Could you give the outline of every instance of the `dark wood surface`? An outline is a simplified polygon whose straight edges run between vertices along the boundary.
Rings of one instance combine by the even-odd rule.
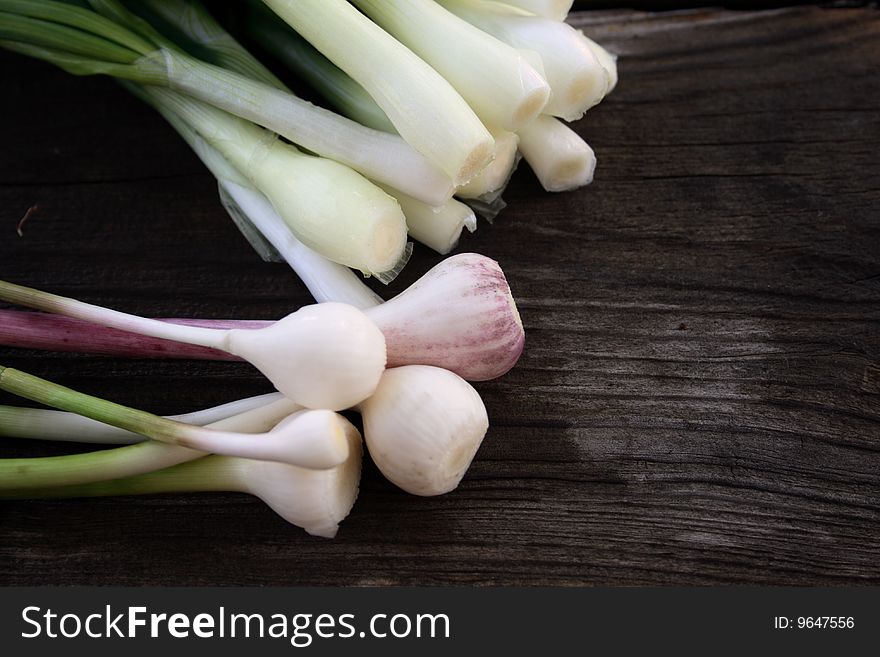
[[[478,384],[493,425],[466,479],[454,493],[429,500],[395,490],[367,461],[359,501],[335,540],[314,539],[282,521],[254,498],[231,494],[66,501],[21,501],[0,503],[0,584],[326,585],[451,584],[595,585],[760,583],[834,585],[880,583],[880,159],[880,13],[870,9],[799,8],[752,13],[703,10],[657,15],[614,10],[573,16],[573,22],[620,55],[620,87],[576,126],[599,154],[595,184],[574,194],[545,194],[525,167],[515,175],[503,217],[464,240],[459,250],[476,250],[502,262],[528,331],[525,355],[502,380]],[[4,278],[145,315],[275,318],[310,299],[288,268],[259,261],[220,209],[211,177],[163,121],[104,78],[76,78],[39,63],[0,53],[4,94],[0,166],[0,273]],[[162,414],[189,410],[269,390],[265,382],[244,364],[141,361],[3,350],[1,363]],[[421,248],[388,294],[396,293],[441,258]],[[10,441],[3,448],[8,455],[65,453],[70,447]],[[32,205],[39,206],[16,236],[16,224]]]

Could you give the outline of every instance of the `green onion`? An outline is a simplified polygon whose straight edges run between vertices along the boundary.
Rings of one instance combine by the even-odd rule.
[[[594,151],[578,134],[559,120],[544,114],[520,132],[520,150],[546,191],[553,192],[568,191],[592,183],[596,163]]]
[[[546,105],[550,96],[550,88],[544,79],[517,50],[459,18],[431,0],[352,0],[355,5],[444,76],[476,112],[485,125],[498,126],[509,131],[516,131],[534,119]],[[477,52],[479,63],[473,60]]]
[[[576,30],[586,45],[593,53],[605,71],[608,82],[608,86],[606,95],[612,91],[616,86],[618,82],[617,57],[600,45],[585,35],[582,30]]]
[[[35,0],[25,3],[15,0],[0,0],[0,42],[9,49],[48,61],[76,75],[107,74],[144,84],[167,86],[270,129],[313,152],[351,167],[368,177],[391,185],[429,202],[441,203],[452,195],[453,185],[449,178],[410,147],[398,136],[371,129],[261,82],[192,57],[161,36],[144,21],[132,15],[127,24],[141,25],[139,34],[130,33],[130,45],[123,49],[111,40],[122,27],[114,24],[111,32],[106,18],[88,10],[49,0]],[[37,12],[51,15],[54,22],[17,15]],[[76,20],[79,30],[69,26],[71,12],[78,12]],[[91,31],[87,33],[80,28],[87,24]]]
[[[152,101],[177,114],[264,194],[300,241],[329,259],[371,274],[379,274],[395,269],[406,252],[406,220],[396,201],[354,171],[334,161],[304,154],[254,125],[212,107],[167,90],[150,87],[143,90]]]
[[[219,180],[220,194],[225,208],[246,235],[255,231],[271,244],[271,248],[292,265],[319,301],[335,300],[363,308],[382,301],[365,286],[354,282],[349,272],[336,270],[330,265],[320,262],[312,252],[287,230],[278,225],[277,216],[264,208],[266,202],[219,153],[194,132],[190,125],[159,99],[148,93],[127,85],[136,94],[155,106],[184,138]],[[172,0],[168,2],[155,3],[164,18],[188,37],[202,45],[219,60],[283,89],[283,84],[253,58],[236,42],[199,6],[190,5],[186,0]],[[385,192],[400,203],[410,235],[445,255],[456,244],[465,224],[472,231],[477,227],[471,211],[450,200],[436,207],[386,185],[379,184]],[[374,275],[386,284],[393,280],[406,262],[411,252],[407,249],[394,267]],[[280,27],[285,35],[311,49],[279,20],[262,11],[263,21]],[[360,87],[317,52],[318,57],[352,85]],[[379,115],[385,116],[367,95],[368,101]],[[224,45],[222,49],[214,51],[215,40]],[[326,238],[338,240],[338,236],[324,234]],[[261,252],[260,242],[257,238],[256,249]],[[426,225],[429,215],[433,221]]]
[[[396,133],[396,129],[384,112],[363,88],[275,15],[265,10],[262,5],[253,8],[249,5],[245,25],[251,38],[291,69],[334,107],[348,117],[366,126],[387,132]]]
[[[334,107],[348,117],[380,130],[395,131],[385,114],[361,86],[277,18],[264,11],[252,10],[248,14],[247,25],[250,35],[276,57],[307,81]],[[513,172],[518,161],[517,154],[518,137],[515,133],[494,127],[490,131],[495,142],[493,161],[467,183],[456,188],[456,195],[469,201],[503,189]],[[434,248],[435,241],[426,242],[418,236],[425,234],[418,226],[413,230],[411,223],[420,224],[420,215],[410,219],[404,207],[404,211],[410,231],[414,238]],[[400,201],[400,195],[386,185],[385,190]],[[489,215],[494,218],[496,212]]]
[[[500,193],[507,184],[514,171],[519,160],[518,155],[518,148],[519,138],[516,133],[493,128],[492,133],[495,140],[495,160],[476,177],[466,184],[456,189],[456,195],[461,198],[468,199],[479,199],[496,192]]]
[[[455,185],[466,183],[492,160],[493,138],[468,105],[444,78],[412,52],[343,0],[263,0],[269,7],[335,64],[365,88],[382,109],[405,140],[448,175]],[[382,180],[406,192],[402,186]]]
[[[571,120],[579,119],[586,110],[600,102],[609,90],[609,76],[579,32],[565,23],[529,14],[503,4],[486,0],[437,0],[445,7],[460,17],[515,48],[535,50],[541,56],[545,76],[553,92],[550,101],[544,109],[545,113]]]
[[[457,246],[463,227],[472,232],[476,231],[477,221],[474,212],[465,204],[452,199],[441,206],[433,207],[390,187],[382,187],[386,192],[398,201],[406,219],[409,234],[418,241],[439,253],[445,255]]]
[[[382,299],[359,280],[349,268],[327,259],[298,240],[288,224],[265,196],[252,186],[250,182],[184,120],[166,105],[156,100],[135,85],[122,83],[133,93],[156,108],[184,139],[217,179],[222,204],[242,231],[254,230],[297,272],[317,302],[334,301],[349,304],[361,309],[382,303]],[[408,244],[404,256],[393,270],[375,276],[383,282],[389,282],[410,253]],[[291,223],[298,223],[295,217],[291,217]]]
[[[265,204],[217,151],[194,134],[190,126],[165,105],[135,88],[133,91],[155,105],[172,124],[219,179],[222,203],[246,234],[248,224],[257,230],[281,256],[293,265],[318,301],[332,300],[350,303],[361,308],[381,302],[365,285],[353,283],[350,273],[337,271],[317,261],[305,246],[279,225],[275,217],[261,207]],[[219,61],[226,63],[230,68],[283,88],[283,84],[253,58],[213,20],[201,6],[192,5],[185,0],[172,0],[150,3],[170,24],[201,45]],[[436,208],[389,186],[380,184],[385,192],[400,203],[410,235],[444,255],[455,246],[464,225],[473,230],[477,227],[472,212],[460,204],[450,200]],[[279,20],[264,11],[260,13],[264,22],[280,27],[285,39],[312,48]],[[395,267],[376,275],[383,282],[390,282],[405,263],[409,254],[408,250]],[[360,89],[356,83],[315,51],[317,57],[338,73],[337,77]],[[378,115],[385,116],[370,98],[365,96]],[[223,47],[215,51],[215,43],[220,43]],[[244,211],[245,205],[254,216]],[[334,240],[339,236],[326,236]],[[339,289],[342,294],[332,294]]]

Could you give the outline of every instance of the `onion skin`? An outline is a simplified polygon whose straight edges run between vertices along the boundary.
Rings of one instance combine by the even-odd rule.
[[[477,391],[462,378],[446,369],[422,365],[411,365],[385,370],[375,394],[358,406],[364,425],[364,437],[373,461],[387,479],[405,491],[418,496],[442,495],[455,489],[468,469],[488,430],[489,422],[486,408]]]
[[[388,367],[412,364],[432,365],[450,370],[467,380],[476,381],[489,380],[503,375],[513,367],[523,351],[525,338],[523,327],[507,281],[498,263],[479,254],[463,253],[446,259],[427,273],[406,290],[386,303],[366,310],[366,314],[379,326],[386,338]]]

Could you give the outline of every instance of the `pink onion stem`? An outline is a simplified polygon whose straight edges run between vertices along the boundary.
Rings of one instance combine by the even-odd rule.
[[[506,278],[497,262],[479,254],[465,253],[447,258],[430,270],[408,288],[389,301],[368,308],[363,311],[384,336],[388,367],[412,364],[431,365],[448,369],[469,381],[487,380],[503,375],[514,365],[524,349],[524,329]],[[140,358],[236,359],[213,349],[129,333],[61,316],[0,310],[0,344],[17,347],[86,352]],[[161,321],[184,325],[194,332],[204,329],[263,328],[272,323],[267,321],[165,319]],[[156,335],[167,335],[160,323],[160,329],[148,331]],[[89,309],[98,308],[84,304]]]
[[[242,359],[229,353],[201,346],[146,336],[90,323],[85,321],[47,313],[9,310],[0,310],[0,344],[18,348],[97,354],[117,357],[238,361]],[[186,325],[220,329],[241,328],[258,328],[270,325],[271,321],[247,320],[210,320],[169,318],[161,321]]]

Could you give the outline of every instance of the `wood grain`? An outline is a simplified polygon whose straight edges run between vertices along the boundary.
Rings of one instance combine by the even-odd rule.
[[[880,187],[876,177],[880,139],[880,12],[804,8],[745,13],[709,9],[660,15],[618,10],[573,15],[571,21],[620,55],[620,87],[576,127],[595,149],[600,162],[594,185],[572,194],[546,195],[525,168],[515,175],[504,214],[460,245],[500,260],[517,297],[528,336],[520,365],[501,380],[479,384],[493,425],[461,488],[434,500],[408,496],[384,481],[368,461],[358,504],[334,541],[309,538],[245,495],[211,495],[0,504],[0,584],[429,585],[880,584]],[[284,266],[261,263],[222,213],[210,176],[164,123],[106,79],[74,78],[42,64],[3,54],[0,59],[7,94],[0,136],[0,271],[4,278],[146,315],[273,318],[309,300],[303,287]],[[246,364],[134,361],[0,349],[0,362],[163,414],[184,411],[268,390]],[[401,290],[440,258],[421,248],[387,295]],[[8,455],[62,453],[71,447],[10,441],[3,447]],[[31,205],[37,205],[18,238],[15,227]]]

